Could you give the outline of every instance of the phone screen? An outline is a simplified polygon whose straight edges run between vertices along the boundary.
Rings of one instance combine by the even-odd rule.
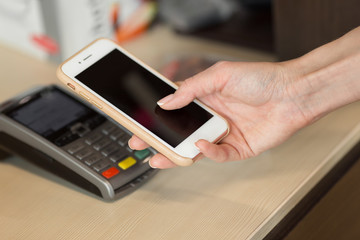
[[[108,54],[76,76],[74,77],[94,91],[150,131],[173,147],[175,147],[183,141],[210,119],[214,116],[193,102],[183,108],[176,110],[163,110],[157,105],[157,101],[175,91],[175,89],[167,84],[150,72],[118,50],[114,49]]]

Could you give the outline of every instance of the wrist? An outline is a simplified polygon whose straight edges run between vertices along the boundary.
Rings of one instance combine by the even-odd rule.
[[[349,103],[360,100],[360,53],[356,53],[345,57],[321,68],[299,76],[292,86],[292,97],[302,113],[308,124],[313,122],[330,112]]]

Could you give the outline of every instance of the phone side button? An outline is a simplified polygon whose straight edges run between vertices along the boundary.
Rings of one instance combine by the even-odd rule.
[[[67,83],[67,86],[74,91],[75,91],[75,86],[73,84],[69,83]]]
[[[97,107],[97,108],[102,109],[103,107],[99,104],[94,101],[91,100],[90,103]]]
[[[88,101],[91,99],[87,96],[87,95],[80,91],[79,90],[79,94],[80,96]]]

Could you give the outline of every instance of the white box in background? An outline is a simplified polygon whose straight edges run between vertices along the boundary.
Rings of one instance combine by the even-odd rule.
[[[23,51],[42,59],[57,62],[61,62],[92,41],[100,37],[114,38],[115,25],[113,16],[115,10],[118,17],[116,26],[139,7],[141,0],[0,0],[0,44],[5,44]]]

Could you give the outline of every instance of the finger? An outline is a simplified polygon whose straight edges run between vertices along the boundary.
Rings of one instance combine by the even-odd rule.
[[[217,162],[224,162],[231,161],[240,160],[242,159],[238,152],[230,145],[226,144],[217,144],[211,143],[205,140],[199,140],[196,144],[196,145],[202,153],[205,156]]]
[[[142,150],[149,147],[149,145],[136,136],[134,135],[129,139],[128,144],[128,145],[131,149],[136,150]]]
[[[176,81],[175,84],[179,87],[182,85],[183,81]]]
[[[161,154],[157,153],[159,154],[155,154],[149,161],[150,166],[153,168],[164,169],[176,167],[177,165],[171,161]]]
[[[177,165],[172,162],[164,156],[161,154],[155,154],[149,161],[150,166],[153,168],[165,169],[168,168],[176,167]],[[137,150],[141,150],[149,147],[149,145],[147,144],[139,138],[137,136],[133,135],[130,139],[128,143],[128,144],[131,149]]]
[[[223,80],[227,79],[226,74],[227,63],[218,63],[204,71],[192,77],[185,80],[175,92],[174,94],[171,94],[158,101],[158,105],[167,110],[176,109],[186,106],[188,104],[196,98],[199,98],[210,94],[214,92],[218,91],[223,88],[225,81]]]

